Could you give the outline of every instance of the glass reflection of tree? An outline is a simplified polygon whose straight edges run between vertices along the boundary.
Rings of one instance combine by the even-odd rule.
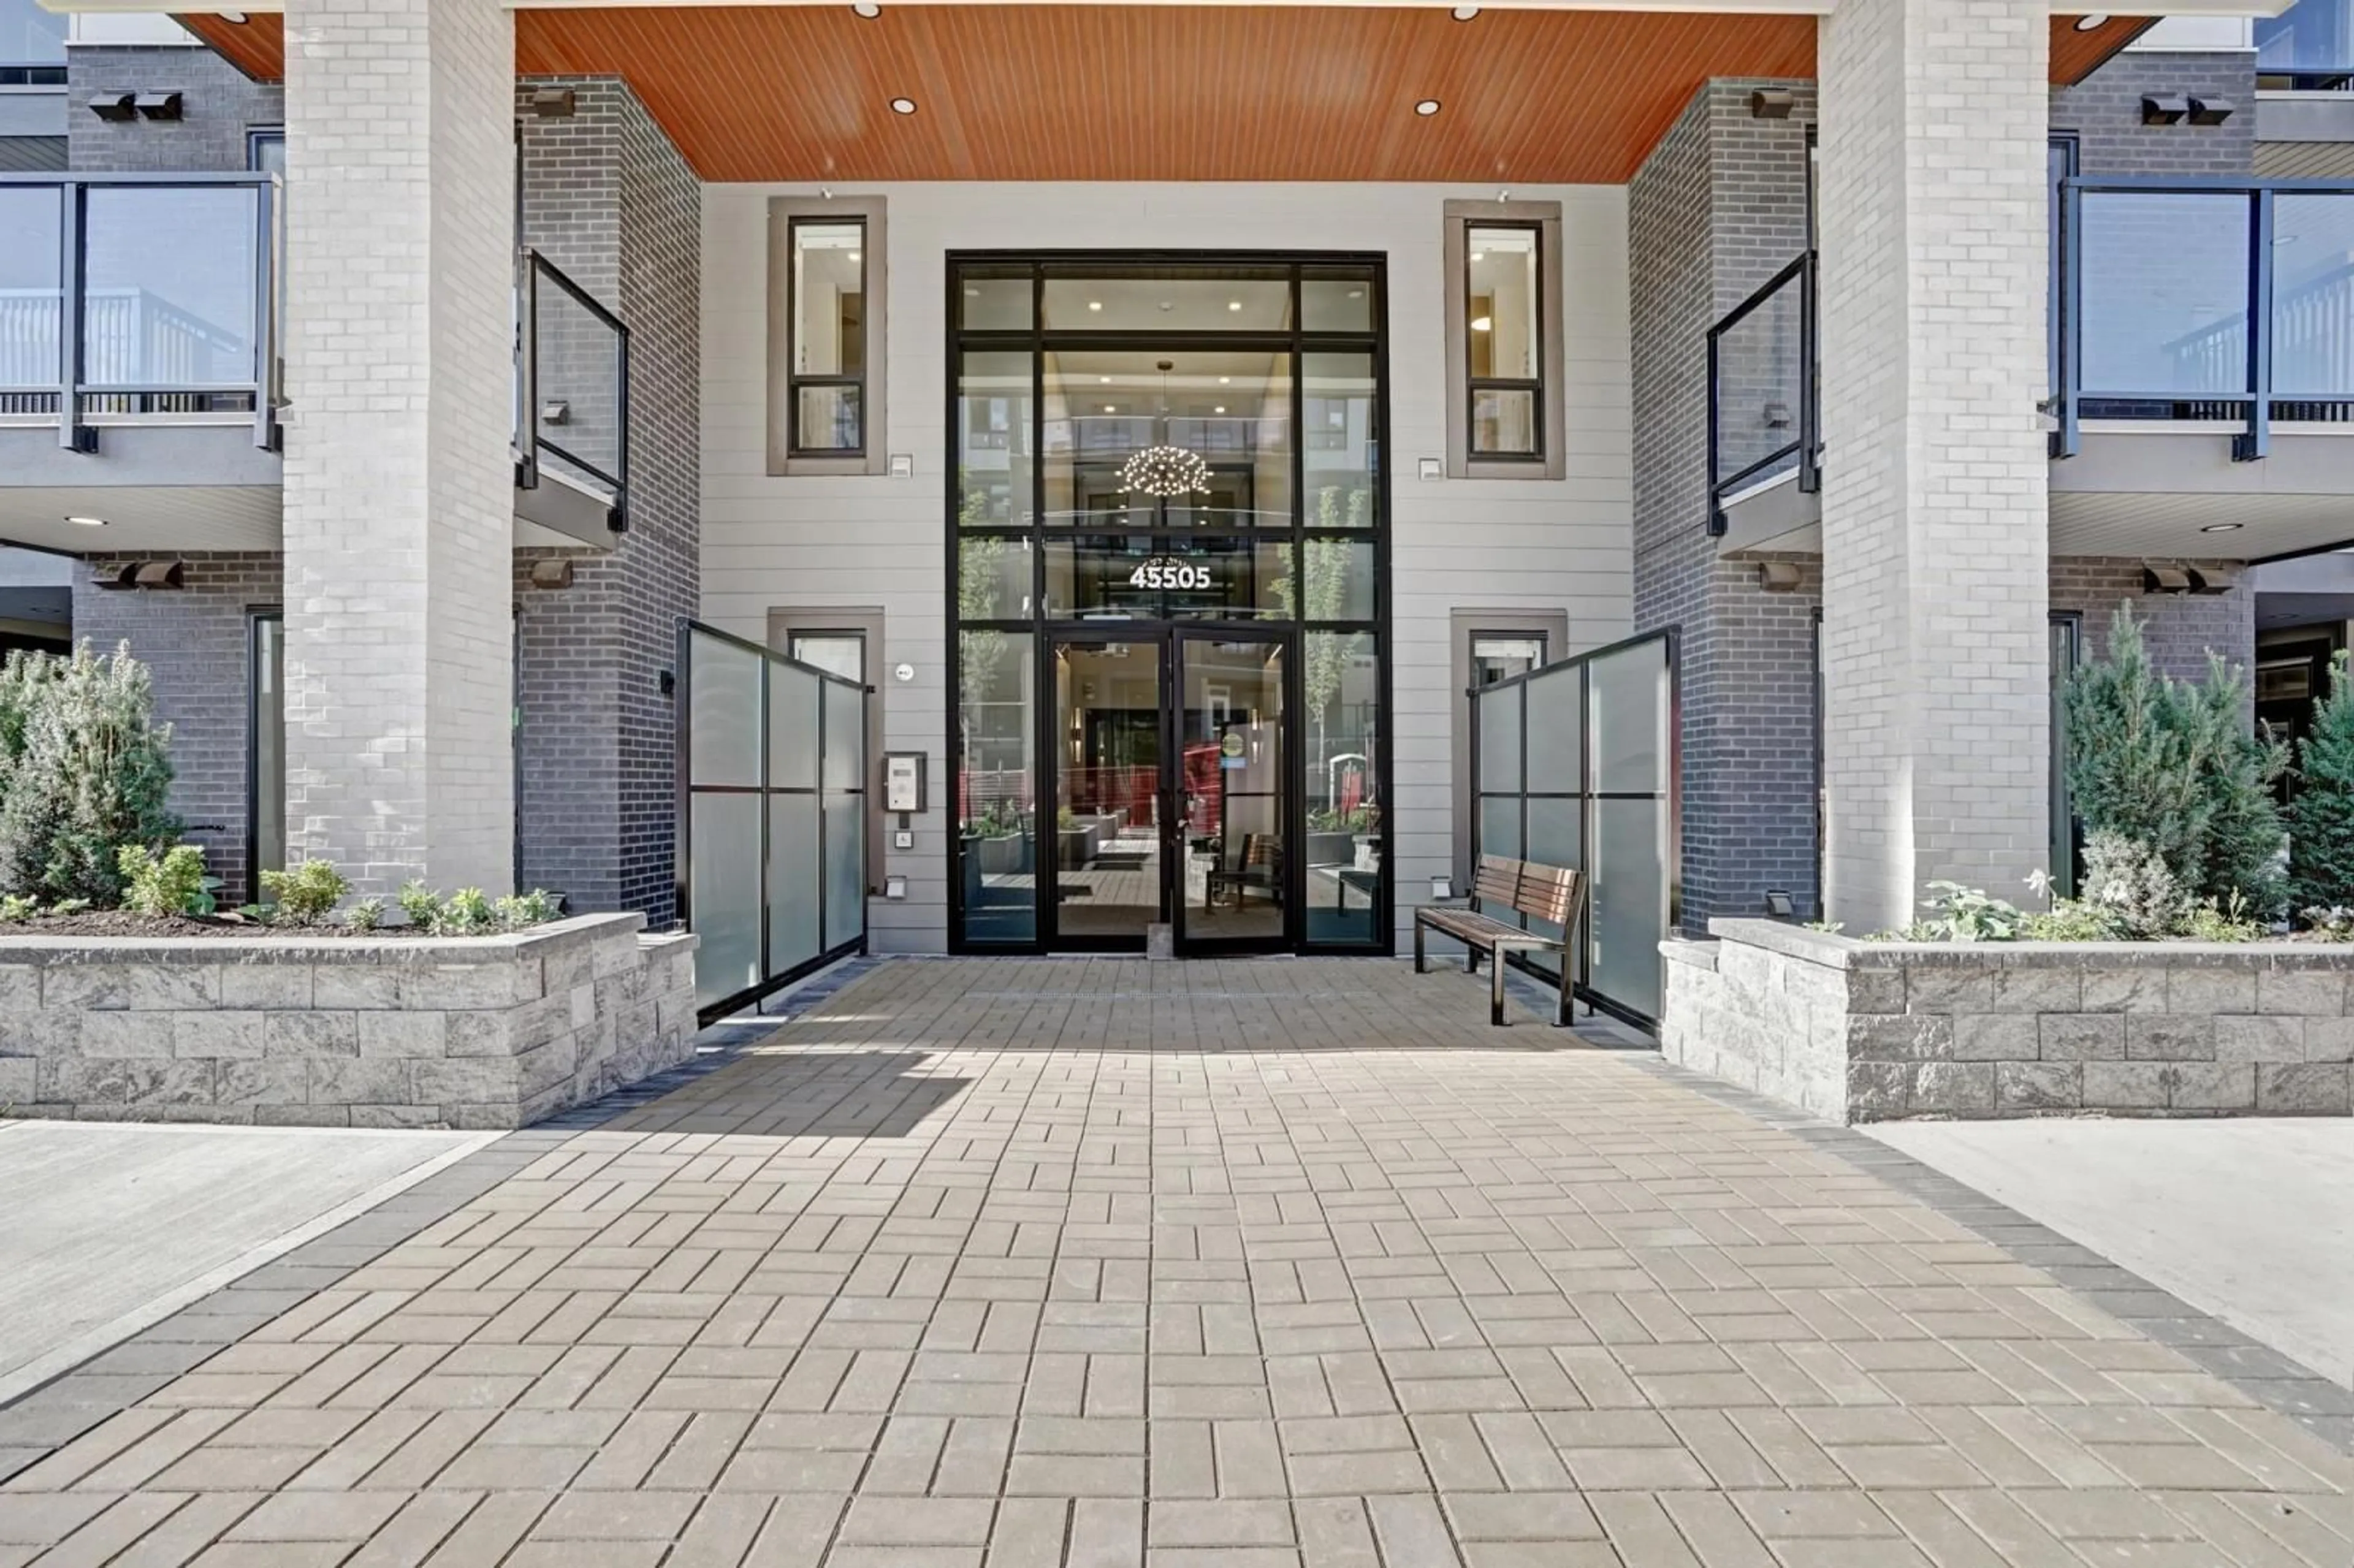
[[[1002,631],[965,630],[960,635],[960,725],[962,745],[963,809],[968,814],[965,827],[971,827],[970,813],[982,804],[971,800],[971,779],[976,764],[975,740],[982,726],[980,715],[994,691],[996,681],[1012,650],[1010,635]],[[967,536],[960,544],[959,619],[963,624],[997,619],[1002,612],[1003,561],[1013,542],[1002,536]],[[987,497],[965,483],[960,515],[960,527],[970,527],[983,521]]]
[[[1298,620],[1329,621],[1345,619],[1353,540],[1320,538],[1304,541],[1301,576],[1305,592],[1288,573],[1272,585],[1270,592],[1288,618]],[[1316,739],[1311,778],[1324,778],[1329,755],[1329,714],[1341,691],[1349,666],[1354,638],[1343,632],[1309,632],[1303,637],[1302,694],[1315,726]],[[1316,493],[1315,525],[1320,528],[1363,528],[1369,493],[1362,489],[1344,491],[1339,486],[1325,486]]]

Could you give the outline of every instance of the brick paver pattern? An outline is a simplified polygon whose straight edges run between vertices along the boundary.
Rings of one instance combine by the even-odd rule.
[[[888,964],[727,1066],[562,1148],[15,1478],[0,1494],[0,1563],[717,1568],[1882,1568],[2085,1564],[2348,1568],[2354,1548],[2348,1457],[1926,1208],[1801,1141],[1521,1015],[1507,1032],[1485,1026],[1483,983],[1384,962],[969,961]]]

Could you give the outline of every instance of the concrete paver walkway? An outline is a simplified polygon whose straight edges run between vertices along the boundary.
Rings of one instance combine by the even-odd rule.
[[[522,1135],[538,1158],[315,1291],[292,1290],[245,1334],[0,1489],[0,1563],[404,1564],[832,1568],[1805,1568],[2088,1564],[2343,1568],[2354,1558],[2354,1469],[2343,1454],[1858,1167],[1658,1075],[1535,1024],[1487,1030],[1479,982],[1365,961],[1161,965],[996,960],[888,964],[724,1068],[596,1128]]]

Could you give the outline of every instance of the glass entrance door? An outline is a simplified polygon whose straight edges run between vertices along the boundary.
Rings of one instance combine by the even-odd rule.
[[[1287,835],[1293,818],[1293,780],[1285,743],[1288,638],[1183,632],[1173,638],[1176,738],[1171,763],[1182,821],[1182,882],[1174,935],[1182,950],[1276,949],[1294,939],[1295,870]]]
[[[1054,643],[1053,686],[1054,823],[1043,839],[1053,855],[1054,938],[1058,946],[1074,948],[1142,949],[1149,926],[1169,919],[1164,837],[1169,828],[1161,639],[1149,633],[1140,640],[1059,639]]]

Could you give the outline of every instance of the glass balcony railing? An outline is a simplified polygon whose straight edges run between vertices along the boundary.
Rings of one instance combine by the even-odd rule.
[[[0,175],[0,419],[54,421],[64,447],[95,451],[95,418],[246,416],[260,446],[276,444],[278,296],[273,281],[281,242],[279,182],[265,174],[114,176]]]
[[[2257,18],[2254,23],[2257,81],[2260,89],[2344,91],[2354,88],[2354,0],[2299,0],[2278,16]]]
[[[1719,322],[1707,334],[1710,531],[1723,534],[1725,503],[1793,476],[1803,493],[1817,489],[1820,458],[1816,257],[1811,251],[1797,258]]]
[[[257,446],[276,450],[282,397],[283,185],[274,174],[0,175],[0,426],[53,426],[67,450],[96,452],[101,427],[130,423],[249,422]],[[517,270],[514,441],[518,485],[536,486],[545,469],[606,496],[614,530],[626,526],[628,494],[628,331],[611,312],[535,252],[524,252]]]
[[[2233,457],[2245,461],[2265,456],[2273,427],[2354,424],[2354,182],[2083,176],[2062,181],[2050,309],[2054,313],[2048,408],[2053,419],[2052,456],[2075,454],[2085,420],[2204,422],[2234,425]],[[1811,254],[1798,258],[1709,331],[1709,475],[1712,531],[1724,532],[1724,506],[1795,473],[1802,489],[1815,488],[1821,461],[1816,267]]]
[[[2354,183],[2085,177],[2063,183],[2053,308],[2058,313],[2054,456],[2075,452],[2084,419],[2225,421],[2237,425],[2233,455],[2244,461],[2264,456],[2274,425],[2354,421]]]

